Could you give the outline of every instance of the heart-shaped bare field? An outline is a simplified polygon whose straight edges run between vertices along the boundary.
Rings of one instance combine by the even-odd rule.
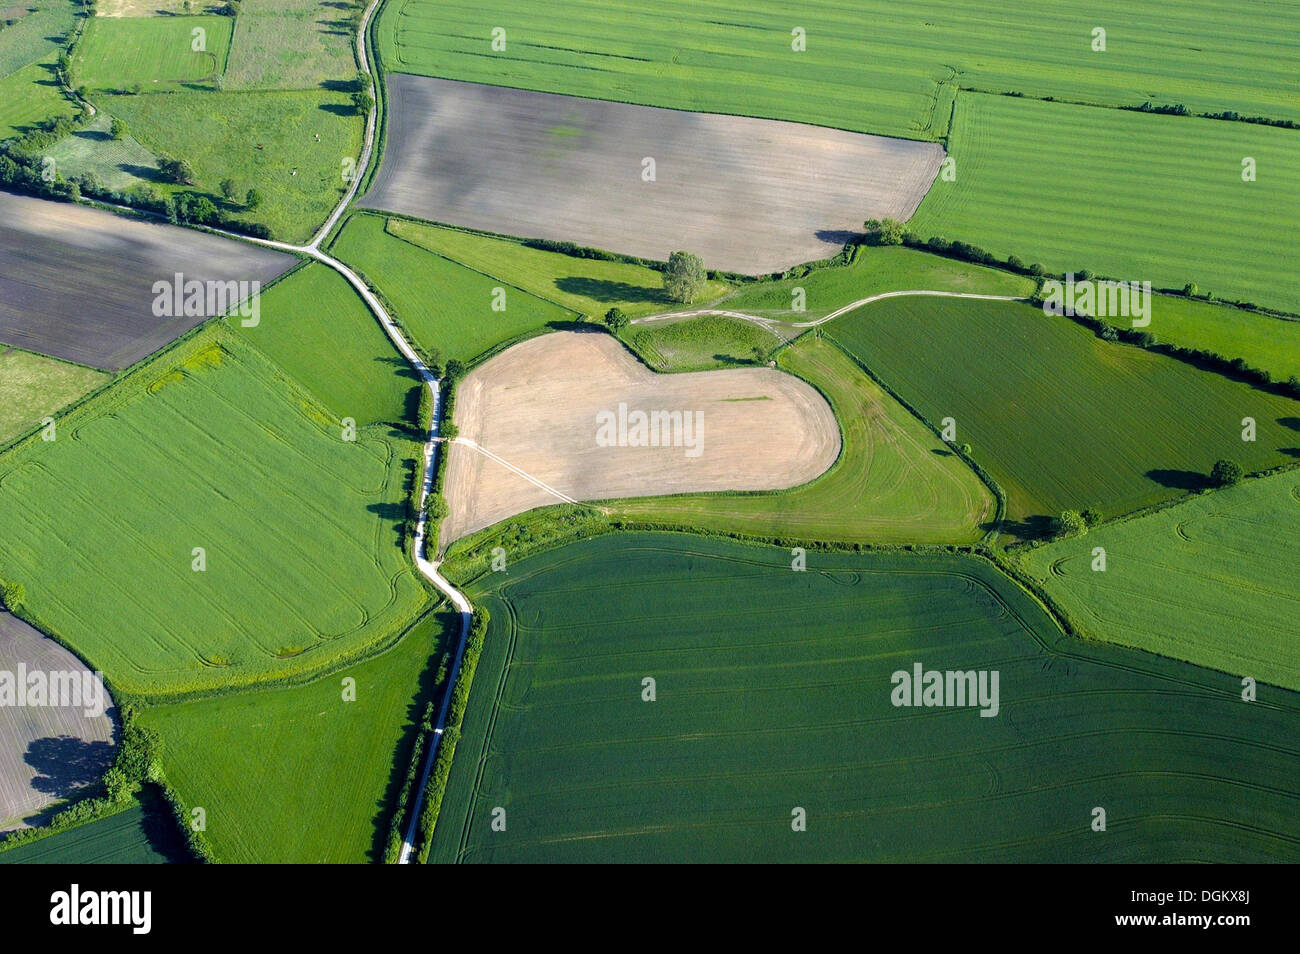
[[[459,385],[454,411],[459,436],[449,449],[445,493],[450,510],[439,535],[441,546],[528,509],[555,503],[708,491],[776,490],[799,486],[824,473],[840,455],[841,434],[830,406],[816,389],[795,376],[767,367],[660,375],[643,366],[613,336],[598,332],[559,332],[522,342],[474,369]]]

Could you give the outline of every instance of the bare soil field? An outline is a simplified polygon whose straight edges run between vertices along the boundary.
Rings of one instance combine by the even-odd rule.
[[[32,706],[0,705],[0,832],[22,827],[39,820],[42,810],[95,782],[112,763],[115,748],[111,698],[99,682],[104,715],[87,716],[85,706]],[[21,663],[26,673],[85,672],[87,667],[70,652],[11,614],[0,611],[0,672],[6,680],[18,678]]]
[[[449,451],[445,495],[451,508],[440,532],[442,546],[513,515],[564,499],[595,500],[706,491],[776,490],[801,485],[824,473],[840,455],[840,430],[829,405],[817,390],[795,376],[768,368],[742,368],[682,374],[656,374],[637,361],[616,339],[602,332],[557,332],[518,344],[473,370],[459,385],[454,418],[461,435]],[[653,425],[640,435],[636,412],[680,412],[681,428],[660,421],[657,443]]]
[[[106,370],[118,370],[152,353],[211,316],[206,307],[202,314],[170,317],[154,315],[155,281],[173,282],[178,272],[188,281],[258,281],[265,284],[297,262],[293,256],[191,230],[127,218],[97,209],[0,192],[0,218],[7,226],[0,233],[0,340],[19,347]]]
[[[854,133],[797,123],[646,107],[393,73],[389,81],[388,141],[382,166],[361,205],[491,232],[569,241],[660,261],[679,248],[700,254],[709,268],[755,274],[833,255],[869,216],[909,219],[930,187],[944,155],[941,145]],[[644,173],[647,159],[654,162],[654,181],[646,181]]]

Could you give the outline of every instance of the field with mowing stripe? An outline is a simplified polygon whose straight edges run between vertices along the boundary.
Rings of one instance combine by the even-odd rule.
[[[43,418],[54,413],[107,380],[110,376],[93,369],[0,345],[0,445],[26,431],[39,426]]]
[[[87,85],[90,89],[129,90],[138,83],[144,91],[172,90],[187,84],[213,81],[224,71],[231,38],[231,18],[223,16],[165,16],[161,17],[93,17],[88,21],[83,38],[78,44],[73,66],[73,85]],[[201,30],[203,50],[192,49],[200,37],[194,30]]]
[[[376,38],[385,64],[393,70],[676,108],[791,119],[855,130],[934,140],[944,136],[955,88],[961,86],[1116,105],[1183,102],[1196,111],[1238,110],[1244,114],[1300,119],[1292,69],[1300,49],[1300,14],[1293,3],[1251,7],[1249,18],[1237,15],[1215,0],[1184,0],[1172,11],[1162,0],[1099,0],[1083,8],[1067,0],[1013,0],[995,5],[954,4],[948,0],[914,0],[902,7],[887,0],[828,0],[794,10],[780,0],[755,0],[740,9],[726,0],[674,5],[671,17],[655,6],[632,7],[616,0],[556,0],[543,8],[502,0],[396,0],[384,8]],[[1092,29],[1106,27],[1108,44],[1104,54],[1092,51]],[[492,50],[492,28],[505,29],[506,49]],[[806,50],[792,50],[794,27],[805,30]]]
[[[549,552],[485,577],[468,595],[491,610],[491,622],[433,844],[433,862],[575,861],[1300,861],[1300,782],[1289,765],[1300,753],[1300,694],[1280,692],[1259,705],[1241,705],[1236,679],[1124,648],[1086,645],[1064,636],[1038,605],[987,564],[958,556],[810,554],[807,573],[791,573],[789,551],[677,535],[613,535]],[[974,707],[902,708],[891,705],[892,672],[931,669],[999,672],[998,714],[986,719]],[[1093,806],[1108,810],[1105,837],[1089,829]],[[790,829],[795,807],[806,810],[807,831]],[[506,810],[506,831],[489,828],[497,805]],[[655,679],[655,702],[641,701],[646,676]]]
[[[90,172],[108,189],[125,191],[137,186],[150,186],[156,188],[155,181],[160,175],[156,157],[141,145],[128,133],[120,139],[113,139],[111,133],[112,118],[101,110],[86,126],[67,136],[45,151],[45,155],[55,160],[60,175],[69,180]]]
[[[1300,178],[1287,173],[1300,140],[1300,131],[1205,119],[1155,115],[986,95],[962,93],[958,98],[949,149],[959,168],[956,182],[937,181],[908,227],[920,235],[959,238],[984,248],[1001,259],[1013,254],[1057,272],[1089,270],[1119,280],[1151,281],[1155,287],[1179,288],[1191,281],[1218,296],[1300,313],[1300,274],[1276,267],[1278,251],[1300,246]],[[1242,182],[1243,156],[1257,160],[1257,182]]]
[[[389,233],[474,270],[493,277],[594,320],[603,318],[609,308],[618,307],[631,317],[665,311],[679,306],[665,295],[661,273],[651,268],[624,262],[581,258],[526,246],[522,242],[391,218],[387,227]],[[726,283],[710,280],[696,299],[701,304],[720,297],[730,289]]]
[[[718,307],[739,312],[797,322],[820,318],[854,301],[883,292],[909,290],[930,290],[1023,297],[1031,295],[1037,286],[1035,280],[1003,271],[899,246],[863,246],[857,248],[853,262],[847,266],[816,269],[803,276],[779,281],[742,285]],[[805,309],[801,312],[793,310],[796,288],[803,289]]]
[[[207,842],[219,861],[230,863],[360,863],[381,858],[396,794],[405,776],[416,731],[427,704],[435,695],[437,670],[459,621],[453,615],[433,613],[420,620],[396,645],[383,654],[305,685],[215,697],[147,710],[140,720],[160,732],[166,777],[185,805],[207,808]],[[355,701],[343,701],[343,679],[355,679]]]
[[[948,416],[956,420],[956,441],[973,444],[973,458],[987,469],[1007,494],[1007,532],[1023,538],[1041,535],[1058,512],[1096,505],[1109,517],[1165,500],[1199,487],[1218,458],[1235,458],[1250,472],[1288,463],[1298,435],[1285,422],[1300,416],[1300,404],[1136,347],[1103,341],[1081,325],[1023,303],[931,298],[901,298],[876,302],[836,319],[826,331],[936,427]],[[1249,416],[1257,420],[1257,441],[1243,443],[1241,419]]]
[[[254,327],[244,327],[240,319],[231,320],[228,324],[280,365],[334,412],[337,419],[352,417],[359,425],[413,421],[418,405],[418,379],[347,281],[324,265],[313,262],[261,294],[261,321]]]
[[[633,520],[658,520],[710,530],[810,541],[890,543],[968,543],[980,538],[982,524],[995,515],[994,497],[969,467],[943,445],[936,435],[879,388],[854,362],[830,342],[807,336],[781,354],[778,366],[812,383],[829,400],[842,431],[842,452],[830,471],[804,487],[772,493],[687,495],[620,501],[613,506],[615,516]]]
[[[341,161],[360,153],[364,124],[346,93],[314,89],[301,91],[239,92],[190,91],[157,95],[98,95],[95,104],[122,119],[143,146],[155,153],[187,159],[195,173],[195,188],[217,197],[222,179],[233,178],[240,201],[249,188],[257,188],[264,201],[257,210],[246,210],[239,204],[225,208],[228,215],[269,226],[277,240],[303,242],[324,222],[345,191]]]
[[[387,233],[383,216],[359,215],[352,217],[333,244],[331,252],[365,276],[391,304],[396,315],[420,346],[439,349],[444,357],[467,361],[505,342],[540,332],[552,324],[565,325],[577,318],[574,313],[515,288],[506,288],[505,311],[493,311],[494,288],[506,287],[503,282],[488,277]]]
[[[16,19],[15,23],[0,29],[0,75],[5,77],[38,60],[53,61],[63,43],[62,39],[73,26],[79,5],[71,0],[20,0],[20,2],[5,2],[5,19]]]
[[[118,689],[145,694],[230,687],[307,672],[339,662],[396,636],[425,602],[426,594],[400,547],[410,477],[420,445],[394,437],[389,427],[362,428],[355,442],[343,442],[337,418],[258,352],[218,325],[139,369],[103,395],[66,415],[55,443],[29,439],[0,458],[0,524],[6,527],[0,578],[25,585],[29,609],[46,631],[57,632]],[[204,570],[195,571],[195,548],[203,548]]]
[[[1147,516],[1102,527],[1082,538],[1065,539],[1024,553],[1021,563],[1088,636],[1182,659],[1237,675],[1300,691],[1300,655],[1297,651],[1296,619],[1300,618],[1300,583],[1295,572],[1294,547],[1300,532],[1300,471],[1292,470],[1198,497]],[[1094,571],[1094,546],[1106,550],[1106,571]],[[1259,698],[1272,701],[1272,692]]]

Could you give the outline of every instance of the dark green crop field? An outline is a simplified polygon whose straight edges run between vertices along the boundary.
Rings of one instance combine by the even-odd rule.
[[[1251,472],[1291,462],[1297,434],[1287,423],[1300,415],[1300,403],[1134,346],[1105,341],[1075,322],[1017,302],[904,297],[878,302],[836,319],[826,330],[937,428],[949,416],[955,421],[957,442],[970,442],[974,459],[986,468],[1007,494],[1008,532],[1021,537],[1040,536],[1059,511],[1097,506],[1110,517],[1200,488],[1217,458],[1235,458]],[[1257,421],[1256,441],[1242,441],[1243,418]]]
[[[1300,782],[1290,767],[1300,750],[1300,694],[1280,692],[1252,705],[1239,701],[1237,681],[1195,667],[1128,650],[1083,644],[1065,637],[1039,606],[986,563],[958,556],[811,554],[806,572],[792,572],[789,551],[677,535],[636,534],[605,537],[551,551],[479,580],[469,594],[493,616],[433,846],[433,861],[1300,861]],[[973,706],[901,708],[892,704],[893,672],[923,669],[999,672],[998,712],[990,718]],[[1095,807],[1106,810],[1106,832],[1091,830]],[[654,678],[655,700],[643,701],[645,678]],[[806,812],[806,832],[792,829],[798,808]]]

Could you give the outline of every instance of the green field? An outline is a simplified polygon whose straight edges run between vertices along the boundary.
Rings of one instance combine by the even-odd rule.
[[[68,404],[107,381],[111,376],[97,370],[0,345],[0,445],[29,430],[40,426],[42,419],[57,412]]]
[[[390,70],[676,108],[789,119],[862,131],[930,139],[943,137],[956,85],[1116,105],[1182,102],[1197,111],[1235,110],[1300,120],[1292,67],[1300,53],[1300,17],[1293,6],[1251,7],[1250,17],[1239,16],[1214,0],[1185,0],[1172,12],[1161,0],[1100,0],[1082,9],[1067,0],[1016,0],[995,5],[958,5],[945,0],[918,0],[903,7],[885,0],[833,0],[795,9],[777,0],[756,0],[740,10],[724,0],[710,0],[674,7],[670,17],[654,6],[632,7],[614,0],[557,0],[544,8],[503,0],[396,0],[384,9],[377,36],[385,66]],[[1107,27],[1107,50],[1092,52],[1092,29]],[[491,28],[506,29],[506,50],[491,50]],[[792,51],[792,29],[806,30],[806,51]]]
[[[1000,259],[1014,253],[1027,262],[1039,261],[1051,272],[1088,270],[1118,280],[1150,281],[1156,287],[1181,289],[1189,281],[1218,296],[1300,313],[1300,274],[1276,268],[1279,252],[1300,246],[1300,179],[1287,173],[1300,140],[1300,131],[1240,123],[1140,113],[965,93],[959,95],[949,149],[958,167],[956,182],[936,181],[908,227],[925,237],[937,234],[982,246]],[[1242,182],[1242,157],[1257,160],[1257,182]]]
[[[232,863],[361,863],[381,857],[396,791],[406,773],[416,728],[433,693],[437,666],[459,617],[433,613],[420,621],[398,644],[381,655],[308,684],[191,701],[146,711],[141,720],[160,731],[167,779],[187,807],[203,806],[207,815],[206,841],[218,861]],[[343,679],[355,679],[355,702],[343,701]]]
[[[222,81],[224,89],[304,89],[316,87],[326,81],[350,80],[357,71],[351,40],[354,29],[350,21],[347,2],[325,5],[315,0],[243,0],[236,19],[228,66]]]
[[[195,171],[195,188],[219,197],[219,182],[228,177],[234,180],[239,197],[254,187],[262,194],[264,204],[251,212],[236,204],[223,210],[239,218],[268,225],[278,240],[303,242],[323,223],[347,189],[342,177],[342,159],[359,155],[363,132],[363,118],[354,112],[347,93],[312,90],[276,92],[188,92],[139,96],[104,94],[96,97],[96,104],[124,121],[141,144],[154,153],[186,159]]]
[[[577,316],[561,307],[514,288],[506,288],[505,311],[492,310],[494,289],[506,285],[388,234],[382,216],[358,215],[351,217],[331,248],[332,253],[362,273],[381,293],[419,346],[439,349],[444,357],[469,361],[488,350],[509,341],[545,330],[551,323],[569,323]]]
[[[199,83],[211,84],[225,71],[233,22],[228,16],[201,16],[127,17],[91,17],[76,50],[72,69],[74,85],[86,85],[92,90],[130,90],[137,84],[145,91],[173,90]],[[202,45],[202,50],[194,50],[195,43]]]
[[[657,520],[709,530],[810,541],[890,543],[968,543],[982,536],[981,525],[994,518],[995,499],[971,469],[920,422],[884,392],[832,343],[808,335],[781,354],[778,365],[812,383],[827,397],[841,426],[843,445],[840,457],[827,473],[800,489],[770,493],[684,495],[621,501],[613,505],[614,516],[634,520]]]
[[[138,186],[155,186],[159,173],[156,158],[128,133],[120,139],[114,140],[111,135],[112,117],[101,111],[82,128],[67,136],[45,151],[45,155],[55,160],[58,171],[67,180],[88,173],[94,175],[109,190],[126,191]]]
[[[14,19],[15,23],[0,28],[0,77],[6,77],[37,61],[53,62],[63,44],[63,37],[73,28],[76,13],[80,5],[72,0],[23,0],[0,6],[4,13],[0,20]]]
[[[1291,375],[1300,376],[1300,321],[1280,319],[1228,306],[1174,296],[1159,296],[1152,299],[1152,323],[1147,329],[1161,342],[1192,349],[1207,350],[1230,359],[1242,358],[1252,368],[1269,371],[1275,381],[1286,381]],[[1131,323],[1123,318],[1109,321],[1118,327],[1127,328]]]
[[[1024,297],[1031,295],[1037,286],[1034,280],[1002,271],[900,246],[863,246],[857,248],[855,260],[848,266],[817,269],[801,277],[741,286],[719,306],[729,310],[792,321],[806,321],[822,317],[860,299],[885,292],[909,290],[930,290]],[[795,290],[802,288],[804,296],[804,312],[794,311]]]
[[[827,331],[936,427],[948,416],[956,421],[956,441],[973,445],[973,458],[988,470],[1007,495],[1006,532],[1023,538],[1041,535],[1058,512],[1095,505],[1111,517],[1199,488],[1217,459],[1229,456],[1253,472],[1287,462],[1297,435],[1282,422],[1300,414],[1300,404],[1133,346],[1104,341],[1079,324],[1022,303],[930,298],[901,298],[878,302],[836,319]],[[1243,443],[1241,420],[1248,416],[1257,419],[1257,441]]]
[[[662,321],[632,326],[620,334],[620,338],[654,369],[673,372],[705,370],[767,360],[767,355],[786,341],[786,337],[751,322],[724,316],[710,315],[685,320]]]
[[[43,120],[60,117],[73,118],[77,112],[60,88],[54,74],[55,56],[48,56],[44,60],[27,65],[0,79],[0,139],[22,135],[33,130]]]
[[[359,425],[413,421],[418,403],[418,380],[401,354],[394,348],[372,314],[345,279],[324,265],[311,263],[273,286],[261,295],[259,325],[243,328],[241,319],[231,319],[228,323],[313,393],[337,418],[352,417]]]
[[[617,306],[631,318],[679,308],[663,291],[661,273],[647,267],[623,262],[579,258],[569,255],[527,247],[520,242],[390,218],[387,229],[391,234],[484,274],[500,280],[593,320],[602,319],[609,309]],[[725,294],[730,289],[724,282],[710,281],[696,297],[696,308]]]
[[[1278,692],[1266,704],[1242,705],[1235,680],[1188,665],[1116,647],[1086,645],[1063,635],[1037,604],[986,563],[956,556],[810,554],[808,572],[790,572],[789,551],[692,537],[639,534],[609,536],[546,553],[486,578],[468,594],[489,608],[492,618],[433,846],[432,861],[871,861],[1132,862],[1300,860],[1300,784],[1291,766],[1300,751],[1300,695]],[[999,712],[990,719],[971,708],[895,708],[891,673],[925,669],[999,671]],[[1108,812],[1105,834],[1090,829],[1095,805]],[[807,831],[792,832],[793,808],[806,809]],[[656,679],[656,702],[642,702],[643,678]],[[491,812],[506,810],[506,831],[491,831]]]
[[[146,787],[125,811],[33,842],[0,852],[0,864],[60,864],[69,865],[102,864],[134,865],[143,864],[190,863],[194,860],[168,803],[153,787]]]
[[[1300,690],[1300,658],[1295,621],[1300,617],[1300,587],[1293,556],[1300,525],[1300,472],[1293,470],[1199,497],[1147,516],[1102,527],[1084,537],[1064,540],[1024,553],[1022,564],[1088,636],[1183,659],[1239,676]],[[1105,572],[1094,570],[1095,546],[1105,549]],[[1272,702],[1272,692],[1259,698]],[[1291,422],[1300,431],[1300,417]]]
[[[25,585],[29,610],[47,631],[57,633],[120,689],[136,694],[231,687],[319,669],[397,636],[427,598],[399,543],[419,444],[396,437],[389,427],[362,428],[354,443],[344,442],[337,418],[234,333],[217,325],[131,374],[103,395],[66,415],[55,443],[28,439],[0,459],[0,523],[6,527],[0,578]],[[194,570],[195,547],[205,549],[206,570]]]

